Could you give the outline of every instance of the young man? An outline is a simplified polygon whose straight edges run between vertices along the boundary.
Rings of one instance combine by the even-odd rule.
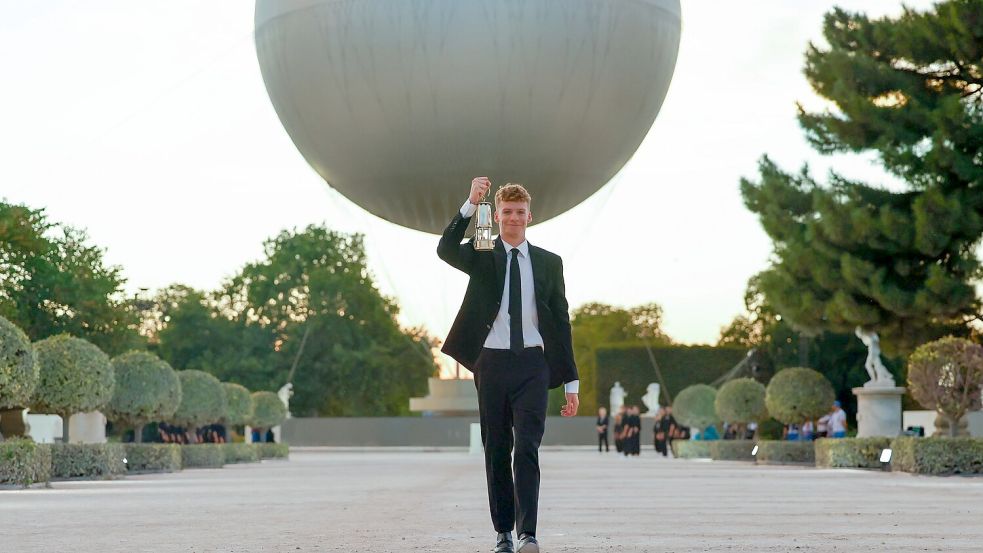
[[[561,257],[526,242],[525,231],[532,219],[530,194],[520,185],[508,184],[496,191],[494,219],[501,229],[492,251],[475,251],[472,241],[461,243],[471,218],[491,184],[487,177],[478,177],[472,180],[469,198],[444,231],[437,249],[439,258],[470,276],[465,298],[441,350],[473,372],[479,400],[479,412],[491,517],[497,534],[495,553],[514,553],[511,531],[516,526],[519,553],[539,553],[536,531],[540,477],[538,452],[545,426],[548,389],[564,385],[567,403],[560,409],[563,416],[577,415],[579,383],[574,357]],[[513,479],[512,446],[515,450]]]
[[[604,452],[609,452],[608,436],[609,418],[605,407],[601,406],[598,410],[598,414],[596,422],[596,428],[598,435],[598,443],[599,453]]]

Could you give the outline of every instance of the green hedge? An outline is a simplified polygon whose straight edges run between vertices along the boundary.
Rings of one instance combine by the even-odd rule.
[[[135,443],[126,443],[125,450],[127,461],[127,468],[129,472],[176,472],[182,469],[181,445],[173,444]]]
[[[183,468],[221,468],[225,462],[225,451],[222,444],[189,444],[180,446],[182,459],[182,464]]]
[[[760,464],[807,464],[811,465],[815,463],[815,449],[813,441],[780,441],[763,440],[756,442],[759,447],[755,461]]]
[[[672,443],[672,449],[674,457],[683,459],[702,458],[711,458],[711,442],[699,440],[674,440]]]
[[[225,455],[225,463],[229,464],[236,463],[258,462],[260,460],[258,444],[236,443],[221,444]]]
[[[822,438],[815,441],[815,462],[817,467],[832,468],[881,468],[880,455],[882,450],[889,447],[891,443],[891,438],[885,437],[870,437],[866,438]]]
[[[746,356],[747,350],[743,348],[699,346],[668,346],[650,348],[663,376],[666,390],[674,396],[687,387],[699,383],[709,384],[731,369]],[[606,404],[607,392],[613,386],[615,381],[619,381],[636,403],[644,393],[648,384],[657,381],[646,347],[612,345],[596,350],[597,370],[595,377],[599,403]],[[660,395],[660,403],[665,404],[665,397]]]
[[[898,437],[892,443],[892,470],[932,475],[969,474],[983,474],[983,438],[973,438],[928,437],[924,438],[906,437]]]
[[[285,459],[289,457],[289,445],[285,443],[258,443],[256,444],[261,459],[274,459],[281,458]]]
[[[726,460],[749,461],[754,461],[754,457],[751,453],[754,446],[755,442],[751,440],[717,440],[709,442],[712,460]]]
[[[126,464],[124,463],[125,451],[124,445],[119,443],[91,444],[70,444],[57,443],[50,444],[52,463],[52,477],[61,479],[74,478],[99,478],[108,479],[118,477],[126,472]]]
[[[27,487],[33,484],[50,481],[52,468],[51,448],[43,444],[37,444],[31,440],[18,438],[0,442],[0,485],[16,485]]]

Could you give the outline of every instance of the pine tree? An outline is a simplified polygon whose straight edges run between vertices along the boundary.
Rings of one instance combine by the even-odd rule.
[[[885,170],[907,184],[900,192],[851,180],[832,172],[826,186],[816,182],[805,167],[798,175],[784,172],[765,156],[759,164],[759,181],[741,180],[745,205],[758,215],[775,248],[771,267],[759,276],[760,285],[772,306],[799,328],[809,331],[849,331],[858,326],[880,333],[886,350],[908,351],[927,340],[949,332],[966,333],[966,323],[978,316],[979,300],[972,285],[980,273],[980,263],[974,252],[983,230],[983,1],[957,0],[937,4],[932,11],[921,13],[906,9],[898,18],[869,19],[866,15],[835,9],[826,16],[823,28],[829,49],[809,45],[804,71],[814,91],[834,104],[835,109],[811,114],[799,106],[799,120],[812,146],[822,153],[876,153]]]

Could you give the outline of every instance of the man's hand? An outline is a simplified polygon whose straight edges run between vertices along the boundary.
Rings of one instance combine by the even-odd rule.
[[[486,177],[477,177],[472,180],[472,182],[469,200],[471,204],[477,205],[491,186],[490,180]]]
[[[577,393],[566,393],[566,404],[561,407],[561,415],[565,417],[571,417],[576,415],[579,405],[579,397]]]

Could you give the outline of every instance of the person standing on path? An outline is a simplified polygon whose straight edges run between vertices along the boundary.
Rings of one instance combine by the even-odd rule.
[[[474,239],[461,243],[478,204],[492,185],[487,177],[477,177],[472,180],[469,197],[444,230],[436,250],[439,258],[470,276],[464,300],[441,350],[472,371],[478,395],[479,415],[491,519],[497,533],[495,553],[514,553],[511,530],[518,530],[518,553],[539,553],[539,544],[536,538],[540,475],[538,452],[544,432],[549,389],[564,385],[566,402],[561,409],[561,416],[575,417],[579,404],[579,379],[573,353],[571,331],[561,257],[526,241],[526,228],[532,220],[531,197],[523,185],[507,184],[496,191],[494,219],[501,229],[492,250],[476,250]]]
[[[609,418],[606,408],[602,406],[598,410],[598,415],[596,423],[596,427],[598,435],[598,446],[599,452],[609,452],[608,436]]]

